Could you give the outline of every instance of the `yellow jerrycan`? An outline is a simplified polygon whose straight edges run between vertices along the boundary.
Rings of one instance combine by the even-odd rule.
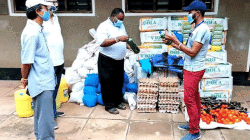
[[[59,88],[57,95],[60,95],[60,101],[63,103],[67,102],[69,98],[68,90],[68,86],[66,82],[66,79],[62,78],[61,79],[61,80]]]
[[[61,103],[62,103],[60,99],[60,94],[57,94],[56,99],[56,109],[60,108],[61,107]]]
[[[32,104],[32,98],[28,95],[26,94],[26,90],[28,89],[21,89],[17,91],[16,91],[14,95],[16,107],[17,116],[20,117],[30,117],[34,115],[34,110]]]

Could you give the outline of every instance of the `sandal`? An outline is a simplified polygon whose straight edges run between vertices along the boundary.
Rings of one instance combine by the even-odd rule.
[[[106,111],[112,114],[119,114],[119,112],[116,108],[112,108]]]
[[[122,110],[126,110],[126,106],[123,104],[119,104],[117,107],[117,108]]]

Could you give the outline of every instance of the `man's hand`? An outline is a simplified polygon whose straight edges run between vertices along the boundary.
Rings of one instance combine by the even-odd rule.
[[[118,36],[117,39],[118,43],[119,41],[126,42],[127,42],[129,38],[128,36]]]
[[[174,42],[178,41],[178,40],[174,34],[172,32],[171,35],[166,34],[165,36],[166,40],[171,40],[169,41]]]
[[[22,87],[20,88],[26,88],[26,87],[28,84],[28,79],[26,79],[22,78],[21,81]]]

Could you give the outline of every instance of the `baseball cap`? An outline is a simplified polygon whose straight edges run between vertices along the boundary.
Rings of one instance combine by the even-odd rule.
[[[45,5],[48,6],[52,6],[54,5],[50,2],[47,2],[43,0],[26,0],[26,3],[25,4],[27,8],[30,8],[39,4]]]
[[[196,0],[192,2],[189,6],[185,7],[183,7],[183,10],[187,11],[196,10],[203,11],[204,13],[207,9],[206,4],[205,3],[201,1]]]

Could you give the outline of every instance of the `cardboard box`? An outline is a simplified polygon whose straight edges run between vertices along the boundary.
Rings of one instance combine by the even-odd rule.
[[[149,59],[154,56],[158,54],[161,54],[167,51],[167,46],[165,44],[159,43],[143,43],[143,45],[139,46],[140,50],[140,53],[138,55],[138,60],[147,59]]]
[[[215,27],[213,26],[218,24],[223,26],[223,30],[228,30],[228,19],[226,18],[204,18],[205,23],[207,24],[211,32],[214,28]],[[186,17],[182,18],[178,18],[172,17],[171,20],[171,29],[169,30],[176,30],[181,31],[183,28],[183,23],[188,22]],[[194,24],[191,26],[194,27]]]
[[[167,45],[163,43],[142,43],[142,45],[141,46],[137,46],[141,49],[165,49],[166,51]]]
[[[173,19],[175,20],[171,20],[171,30],[174,31],[172,30],[182,31],[183,29],[183,24],[188,22],[188,21],[183,19],[179,20],[177,19]],[[193,25],[192,27],[194,27]]]
[[[203,78],[222,78],[231,77],[232,75],[232,64],[228,63],[223,63],[225,64],[206,64],[206,70],[204,75]]]
[[[162,30],[166,30],[168,25],[168,19],[166,18],[142,18],[140,19],[139,30],[142,31],[149,31]]]
[[[185,53],[181,51],[176,49],[169,45],[167,48],[167,51],[169,55],[175,55],[179,56],[184,57],[184,55]]]
[[[206,79],[202,79],[200,83],[200,89],[203,90],[232,90],[233,86],[233,77],[228,77],[230,78],[220,78]]]
[[[205,63],[215,63],[213,64],[218,63],[216,64],[223,63],[227,63],[227,51],[225,50],[223,50],[219,52],[208,51],[206,56]]]
[[[159,31],[156,31],[152,32],[141,32],[140,34],[140,38],[142,43],[147,42],[163,42],[161,38],[160,37]],[[165,32],[166,35],[167,33],[167,31],[163,31]]]
[[[199,93],[200,93],[200,97],[216,97],[217,100],[227,100],[225,101],[230,102],[232,97],[232,90],[219,90],[221,91],[217,90],[219,91],[204,90],[200,90]]]

